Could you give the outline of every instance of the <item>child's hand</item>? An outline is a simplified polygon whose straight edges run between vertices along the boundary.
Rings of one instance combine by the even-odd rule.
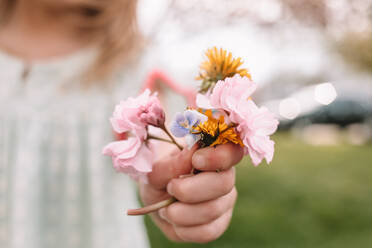
[[[153,220],[169,239],[176,241],[203,243],[215,240],[227,229],[231,218],[237,194],[235,186],[235,171],[233,166],[239,162],[243,156],[243,150],[240,146],[231,144],[226,144],[215,147],[209,147],[197,150],[195,147],[191,150],[185,150],[175,155],[171,155],[155,164],[153,170],[149,175],[149,184],[142,184],[140,188],[140,192],[143,202],[147,205],[166,199],[171,195],[180,200],[152,215]],[[191,176],[180,176],[190,173],[192,167],[204,172]]]

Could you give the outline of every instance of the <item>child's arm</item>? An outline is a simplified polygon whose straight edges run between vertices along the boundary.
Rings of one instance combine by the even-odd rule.
[[[169,239],[182,242],[189,242],[204,243],[212,241],[221,236],[228,226],[231,218],[237,194],[235,187],[235,172],[233,166],[239,162],[243,156],[243,149],[239,146],[231,144],[226,144],[215,147],[209,147],[197,150],[194,149],[190,150],[186,149],[180,153],[175,155],[171,155],[155,164],[153,170],[149,175],[149,184],[142,184],[140,188],[141,198],[146,205],[151,204],[169,198],[169,194],[180,200],[157,212],[152,214],[153,220]],[[204,172],[191,176],[181,176],[189,173],[192,167]]]

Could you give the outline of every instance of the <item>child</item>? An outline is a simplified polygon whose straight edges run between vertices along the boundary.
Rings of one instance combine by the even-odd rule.
[[[0,0],[0,206],[0,247],[25,247],[29,248],[58,247],[149,247],[141,217],[126,217],[124,209],[137,205],[134,185],[126,176],[114,173],[109,160],[101,155],[101,148],[113,138],[108,120],[116,102],[139,92],[144,74],[144,51],[139,33],[136,27],[136,0],[113,0],[109,1],[81,0],[60,1],[54,0]],[[144,204],[150,204],[174,195],[180,201],[152,215],[153,220],[166,236],[174,241],[204,243],[218,238],[228,226],[236,197],[233,165],[239,162],[243,154],[242,148],[230,144],[172,154],[158,161],[149,177],[149,184],[140,184],[140,193]],[[191,177],[179,177],[190,172],[192,166],[204,172]]]

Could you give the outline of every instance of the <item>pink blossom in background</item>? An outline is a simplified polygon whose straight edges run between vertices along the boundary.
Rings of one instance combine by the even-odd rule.
[[[151,151],[143,142],[139,137],[131,137],[126,140],[117,141],[110,143],[104,147],[102,153],[105,155],[112,157],[113,165],[116,171],[124,173],[129,175],[133,178],[137,180],[141,179],[146,181],[146,174],[152,171],[153,155]]]
[[[146,126],[150,124],[151,125],[157,125],[155,126],[163,125],[165,120],[165,114],[156,95],[156,94],[151,95],[150,90],[146,89],[142,94],[135,98],[130,97],[125,101],[121,101],[115,108],[113,115],[110,119],[114,131],[120,134],[124,132],[131,131],[137,136],[141,139],[145,139],[147,137]]]
[[[257,88],[257,84],[246,77],[241,77],[240,75],[236,75],[231,78],[227,78],[223,81],[218,81],[212,91],[206,95],[197,94],[197,106],[201,108],[210,109],[221,109],[228,113],[229,120],[237,125],[236,131],[237,130],[245,146],[245,153],[250,155],[251,158],[254,165],[258,165],[265,158],[268,164],[272,161],[274,150],[274,143],[269,136],[275,132],[279,123],[272,113],[265,107],[259,108],[250,98],[251,96]]]
[[[160,86],[156,84],[161,84],[165,85],[171,89],[171,90],[180,95],[185,97],[189,106],[191,107],[195,107],[195,99],[197,91],[194,88],[190,87],[185,87],[182,85],[176,82],[163,71],[159,69],[153,69],[148,75],[144,84],[143,89],[148,89],[153,90]]]

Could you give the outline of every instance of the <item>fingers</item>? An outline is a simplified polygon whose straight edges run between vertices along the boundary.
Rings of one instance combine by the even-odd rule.
[[[198,203],[215,199],[227,194],[233,189],[235,182],[235,172],[234,168],[229,168],[231,169],[225,171],[219,172],[205,172],[189,177],[182,178],[172,179],[167,186],[167,192],[174,197],[180,201],[186,203]]]
[[[203,171],[207,171],[226,170],[230,168],[239,162],[243,158],[244,152],[243,148],[240,146],[232,143],[228,143],[223,145],[219,145],[215,147],[208,147],[201,149],[197,150],[192,157],[192,163],[193,167],[199,170]]]
[[[175,178],[181,175],[187,174],[191,172],[192,166],[191,159],[193,154],[197,148],[195,145],[192,149],[185,149],[177,154],[168,156],[167,158],[163,158],[162,160],[155,163],[152,171],[148,175],[148,179],[150,184],[157,189],[165,189],[167,184],[173,178]]]
[[[191,227],[178,226],[174,226],[174,230],[178,237],[182,240],[187,242],[202,243],[206,243],[212,241],[216,239],[224,233],[227,228],[231,218],[233,210],[230,209],[217,219],[207,224]]]
[[[141,182],[139,184],[139,192],[142,201],[145,206],[159,202],[163,200],[169,199],[171,196],[164,190],[158,190],[153,187],[149,184]]]
[[[149,183],[157,189],[164,189],[168,183],[172,178],[176,178],[181,175],[188,174],[193,167],[199,170],[205,171],[228,170],[242,159],[244,153],[242,148],[238,145],[227,143],[229,144],[220,145],[216,147],[209,147],[198,150],[196,145],[191,150],[185,149],[180,153],[171,155],[154,164],[152,172],[148,174]]]
[[[233,166],[241,160],[243,155],[243,149],[236,145],[230,144],[226,144],[215,147],[210,147],[197,150],[196,146],[191,150],[186,150],[176,155],[170,156],[155,164],[153,170],[149,175],[149,185],[143,187],[141,191],[142,200],[145,197],[149,203],[156,202],[156,199],[164,198],[168,197],[167,193],[175,197],[179,201],[151,215],[156,223],[163,231],[170,240],[179,241],[205,243],[217,239],[226,229],[230,221],[237,194],[234,186],[235,182],[235,170]],[[185,177],[180,177],[180,175],[190,174],[192,167],[205,172]]]
[[[171,224],[177,226],[193,226],[205,224],[209,223],[213,221],[223,215],[224,213],[233,208],[237,195],[236,189],[235,188],[228,194],[214,200],[196,204],[186,204],[181,202],[177,202],[163,209],[159,210],[159,216],[166,221]]]
[[[180,239],[176,233],[174,229],[174,226],[170,224],[166,221],[159,217],[160,216],[156,213],[151,213],[150,215],[152,219],[155,223],[163,232],[168,239],[173,241],[176,242],[181,242],[184,241]]]

